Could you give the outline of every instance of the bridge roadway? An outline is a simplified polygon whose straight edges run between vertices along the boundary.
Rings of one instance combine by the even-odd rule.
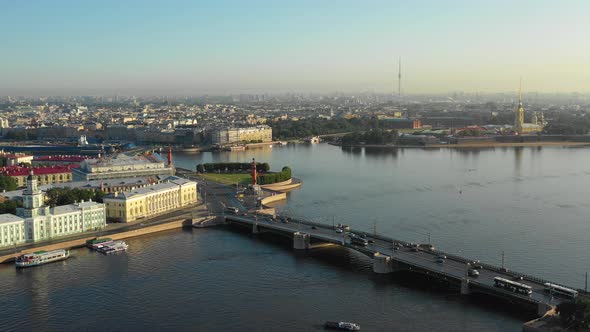
[[[261,231],[267,229],[286,234],[293,235],[297,232],[307,234],[313,240],[341,245],[363,253],[373,258],[377,254],[387,256],[396,264],[402,263],[410,270],[435,275],[464,284],[468,284],[469,292],[481,292],[532,304],[541,304],[554,306],[565,299],[552,296],[544,291],[543,280],[530,276],[523,276],[523,280],[516,281],[532,287],[533,293],[529,296],[519,294],[494,286],[494,277],[502,277],[512,281],[519,274],[509,271],[503,271],[491,265],[483,264],[478,277],[472,277],[467,275],[467,259],[438,251],[421,248],[416,251],[404,246],[410,243],[378,235],[353,230],[337,233],[333,227],[334,226],[305,221],[292,221],[287,223],[267,217],[244,215],[225,215],[226,222],[243,224],[255,227]],[[369,242],[367,246],[356,245],[351,243],[350,236],[346,233],[364,234]],[[436,263],[438,255],[446,255],[445,263]],[[539,305],[539,314],[543,313],[547,308]],[[400,244],[400,250],[393,250],[394,243]]]

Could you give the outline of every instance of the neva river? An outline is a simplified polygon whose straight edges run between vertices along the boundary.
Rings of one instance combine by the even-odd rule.
[[[0,330],[150,331],[154,330],[195,331],[319,331],[325,320],[348,320],[360,323],[365,331],[519,331],[526,316],[511,313],[500,303],[473,300],[434,286],[428,287],[395,277],[374,275],[369,258],[342,248],[329,248],[302,253],[293,252],[288,241],[275,241],[222,228],[171,231],[128,240],[131,249],[124,255],[105,256],[82,249],[73,251],[74,257],[66,261],[18,271],[11,265],[0,265]],[[433,243],[443,250],[499,265],[503,250],[508,269],[532,274],[580,288],[584,287],[584,273],[590,269],[590,232],[588,191],[590,187],[589,150],[585,148],[504,148],[469,150],[425,150],[343,149],[325,144],[305,145],[301,144],[228,153],[176,154],[174,158],[176,166],[192,169],[199,163],[214,161],[249,161],[253,157],[277,170],[287,165],[305,182],[302,188],[291,193],[288,202],[278,207],[287,213],[329,223],[333,220],[369,231],[374,230],[407,241],[426,242],[429,234]]]

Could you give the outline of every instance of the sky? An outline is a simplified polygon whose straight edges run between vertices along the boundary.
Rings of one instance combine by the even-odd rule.
[[[463,1],[455,0],[374,1],[324,0],[273,1],[253,0],[194,0],[190,1],[112,0],[36,0],[0,1],[0,95],[21,94],[82,94],[183,95],[297,92],[301,93],[368,92],[387,93],[397,90],[398,58],[402,63],[402,93],[407,94],[447,93],[459,91],[489,93],[515,91],[522,76],[524,91],[547,92],[590,92],[590,0]]]

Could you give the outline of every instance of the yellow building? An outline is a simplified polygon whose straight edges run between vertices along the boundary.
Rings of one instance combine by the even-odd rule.
[[[130,191],[110,194],[102,199],[106,207],[107,220],[122,222],[131,222],[143,218],[150,217],[172,211],[176,209],[193,206],[197,203],[197,183],[189,180],[173,176],[165,179],[165,182],[140,188]]]
[[[272,128],[265,125],[260,126],[244,128],[232,128],[226,129],[214,130],[211,135],[212,143],[221,145],[226,144],[231,144],[236,143],[243,142],[247,143],[253,141],[269,142],[272,141]]]
[[[48,167],[37,167],[32,169],[34,172],[34,177],[40,185],[70,182],[72,181],[72,168],[69,166],[52,166]],[[25,187],[31,168],[12,166],[14,167],[6,167],[1,169],[0,172],[3,175],[13,177],[16,181],[18,187]]]

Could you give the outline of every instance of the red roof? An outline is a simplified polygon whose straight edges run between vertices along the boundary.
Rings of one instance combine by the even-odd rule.
[[[69,165],[67,166],[39,167],[33,168],[33,174],[36,175],[54,174],[63,173],[70,173],[72,168],[78,168],[80,165]],[[0,168],[0,173],[6,176],[24,176],[29,174],[31,168],[26,167],[14,166],[10,166],[8,167],[4,167]]]
[[[90,158],[85,156],[75,155],[59,155],[55,156],[36,156],[33,161],[49,161],[68,162],[81,162],[87,159],[92,159]]]

